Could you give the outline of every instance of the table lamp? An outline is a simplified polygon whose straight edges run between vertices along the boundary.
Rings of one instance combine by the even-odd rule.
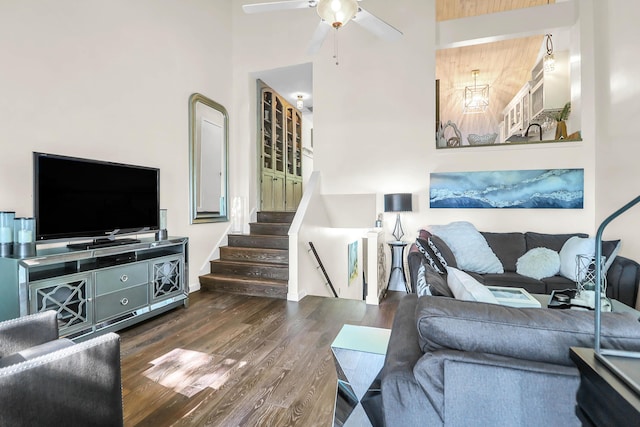
[[[400,212],[408,212],[412,211],[412,193],[397,193],[393,194],[384,194],[384,212],[398,212],[394,229],[392,234],[398,242],[399,242],[404,234],[401,224]]]

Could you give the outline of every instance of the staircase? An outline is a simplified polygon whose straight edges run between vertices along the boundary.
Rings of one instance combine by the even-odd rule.
[[[210,274],[199,277],[202,290],[213,290],[237,294],[272,297],[286,299],[288,279],[288,230],[296,212],[258,212],[258,222],[250,224],[250,234],[228,234],[228,246],[220,247],[220,259],[210,261]]]

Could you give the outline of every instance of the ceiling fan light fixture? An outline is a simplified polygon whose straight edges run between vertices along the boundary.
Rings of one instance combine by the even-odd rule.
[[[337,29],[343,26],[354,17],[358,10],[357,0],[318,0],[317,11],[319,16],[333,27]]]

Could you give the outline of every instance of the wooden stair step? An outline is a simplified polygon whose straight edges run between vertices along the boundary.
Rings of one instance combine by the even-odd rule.
[[[290,223],[269,223],[258,222],[254,223],[250,223],[250,233],[257,235],[269,235],[288,236],[288,232],[290,227]]]
[[[289,244],[289,240],[288,236],[270,235],[246,234],[228,234],[228,247],[249,247],[258,248],[281,249],[288,249]]]
[[[258,222],[271,223],[286,223],[291,224],[295,216],[295,212],[277,211],[261,211],[257,213],[257,218]]]
[[[260,248],[234,247],[224,246],[220,248],[220,259],[226,261],[238,261],[279,264],[288,265],[288,250],[278,249]]]
[[[288,265],[281,264],[265,263],[245,262],[221,260],[212,260],[210,263],[210,269],[211,273],[219,274],[240,276],[248,278],[269,279],[288,281],[289,272]]]
[[[264,296],[274,298],[286,299],[287,295],[287,281],[261,279],[263,280],[250,279],[229,275],[220,275],[211,273],[199,277],[202,290],[213,290],[230,293],[237,294],[257,296]]]

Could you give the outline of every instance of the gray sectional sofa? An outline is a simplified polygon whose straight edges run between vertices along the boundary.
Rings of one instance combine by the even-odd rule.
[[[540,279],[525,276],[516,272],[516,266],[518,259],[533,248],[544,247],[559,253],[567,240],[573,236],[588,237],[582,233],[560,234],[547,234],[531,232],[508,232],[502,233],[480,232],[490,247],[504,267],[504,273],[493,273],[481,274],[469,271],[465,271],[482,284],[495,286],[522,287],[531,293],[542,294],[549,294],[554,290],[575,288],[576,284],[571,280],[558,274]],[[613,260],[607,271],[607,296],[634,308],[637,302],[640,279],[640,264],[630,259],[615,255],[615,251],[618,241],[603,242],[603,255],[614,255]],[[417,288],[417,282],[418,270],[424,257],[414,242],[410,248],[407,258],[411,283],[414,293]],[[443,248],[442,252],[449,264],[455,266],[455,260],[452,253]],[[421,230],[418,237],[426,237],[426,232]]]
[[[593,345],[593,313],[586,311],[507,307],[493,304],[457,300],[452,298],[407,294],[401,300],[395,316],[384,366],[381,376],[382,409],[386,426],[556,426],[581,425],[574,412],[579,375],[569,357],[570,346],[589,347]],[[640,351],[640,323],[632,313],[602,313],[602,347]]]

